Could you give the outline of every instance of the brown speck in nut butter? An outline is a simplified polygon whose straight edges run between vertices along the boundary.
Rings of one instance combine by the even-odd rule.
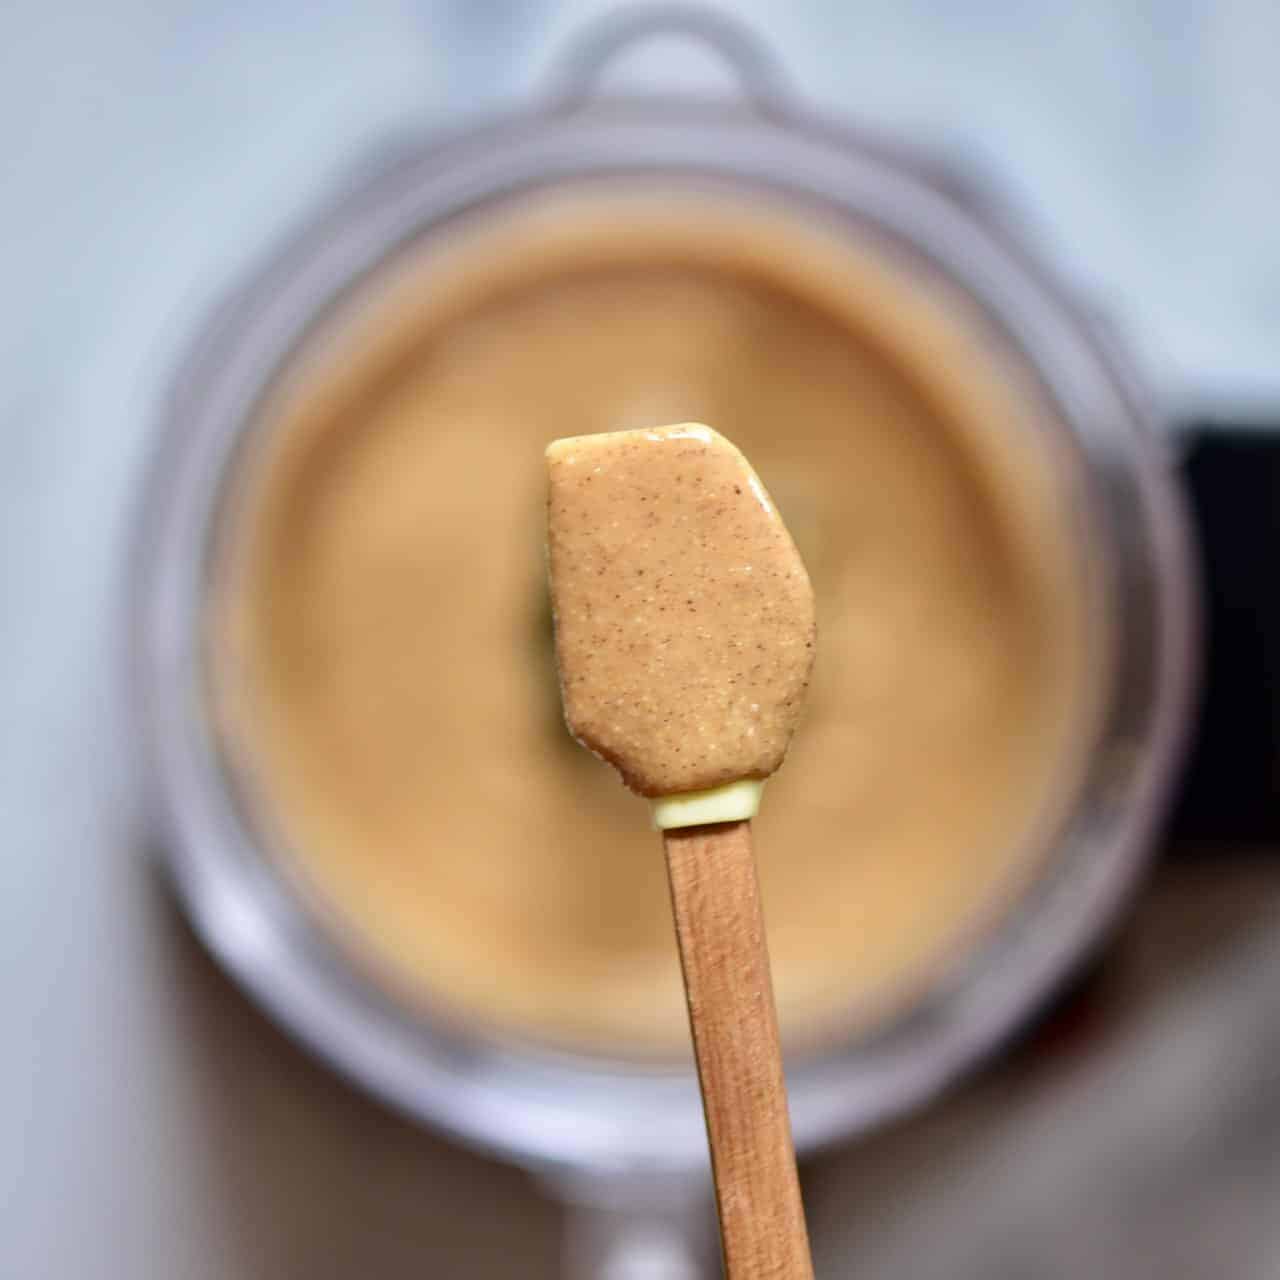
[[[685,425],[566,438],[549,445],[548,563],[562,693],[568,728],[582,743],[618,768],[628,786],[645,796],[676,795],[746,778],[764,779],[779,767],[797,722],[814,655],[815,614],[812,589],[800,557],[771,499],[744,456],[727,439],[705,425]],[[674,630],[669,621],[673,608],[684,624]]]

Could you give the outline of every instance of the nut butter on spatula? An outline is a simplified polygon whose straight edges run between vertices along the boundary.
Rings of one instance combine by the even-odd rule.
[[[663,831],[673,909],[711,1154],[725,1268],[729,1280],[790,1280],[813,1275],[787,1107],[776,1012],[750,834],[765,780],[779,767],[796,725],[814,657],[815,619],[812,589],[801,559],[768,494],[744,457],[726,438],[699,423],[561,439],[548,447],[548,566],[562,696],[569,730],[581,743],[617,768],[628,787],[651,800],[655,825]]]

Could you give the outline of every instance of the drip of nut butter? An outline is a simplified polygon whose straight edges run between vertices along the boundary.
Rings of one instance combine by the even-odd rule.
[[[780,766],[796,726],[814,658],[815,614],[812,589],[801,558],[771,499],[741,451],[706,425],[692,424],[565,438],[548,446],[548,566],[561,690],[568,729],[581,743],[617,768],[629,788],[653,800],[657,826],[684,826],[754,816],[762,782]]]

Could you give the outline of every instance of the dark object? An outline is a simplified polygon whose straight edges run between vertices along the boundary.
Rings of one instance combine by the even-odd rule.
[[[1199,424],[1191,433],[1183,467],[1203,558],[1206,658],[1202,702],[1184,786],[1175,811],[1172,834],[1189,841],[1274,841],[1280,834],[1280,568],[1280,430]]]

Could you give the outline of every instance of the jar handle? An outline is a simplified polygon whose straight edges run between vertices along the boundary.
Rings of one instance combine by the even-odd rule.
[[[611,1170],[589,1174],[544,1174],[546,1188],[565,1206],[565,1232],[562,1246],[561,1273],[572,1280],[706,1280],[720,1269],[712,1265],[717,1252],[713,1226],[715,1218],[708,1172],[663,1175]]]
[[[674,3],[643,5],[605,16],[587,25],[573,40],[553,75],[556,105],[565,110],[579,110],[597,96],[599,81],[608,64],[637,44],[654,37],[674,36],[687,38],[712,49],[734,73],[745,101],[756,110],[766,113],[779,112],[787,96],[783,69],[767,44],[753,29],[722,12],[696,4]]]

